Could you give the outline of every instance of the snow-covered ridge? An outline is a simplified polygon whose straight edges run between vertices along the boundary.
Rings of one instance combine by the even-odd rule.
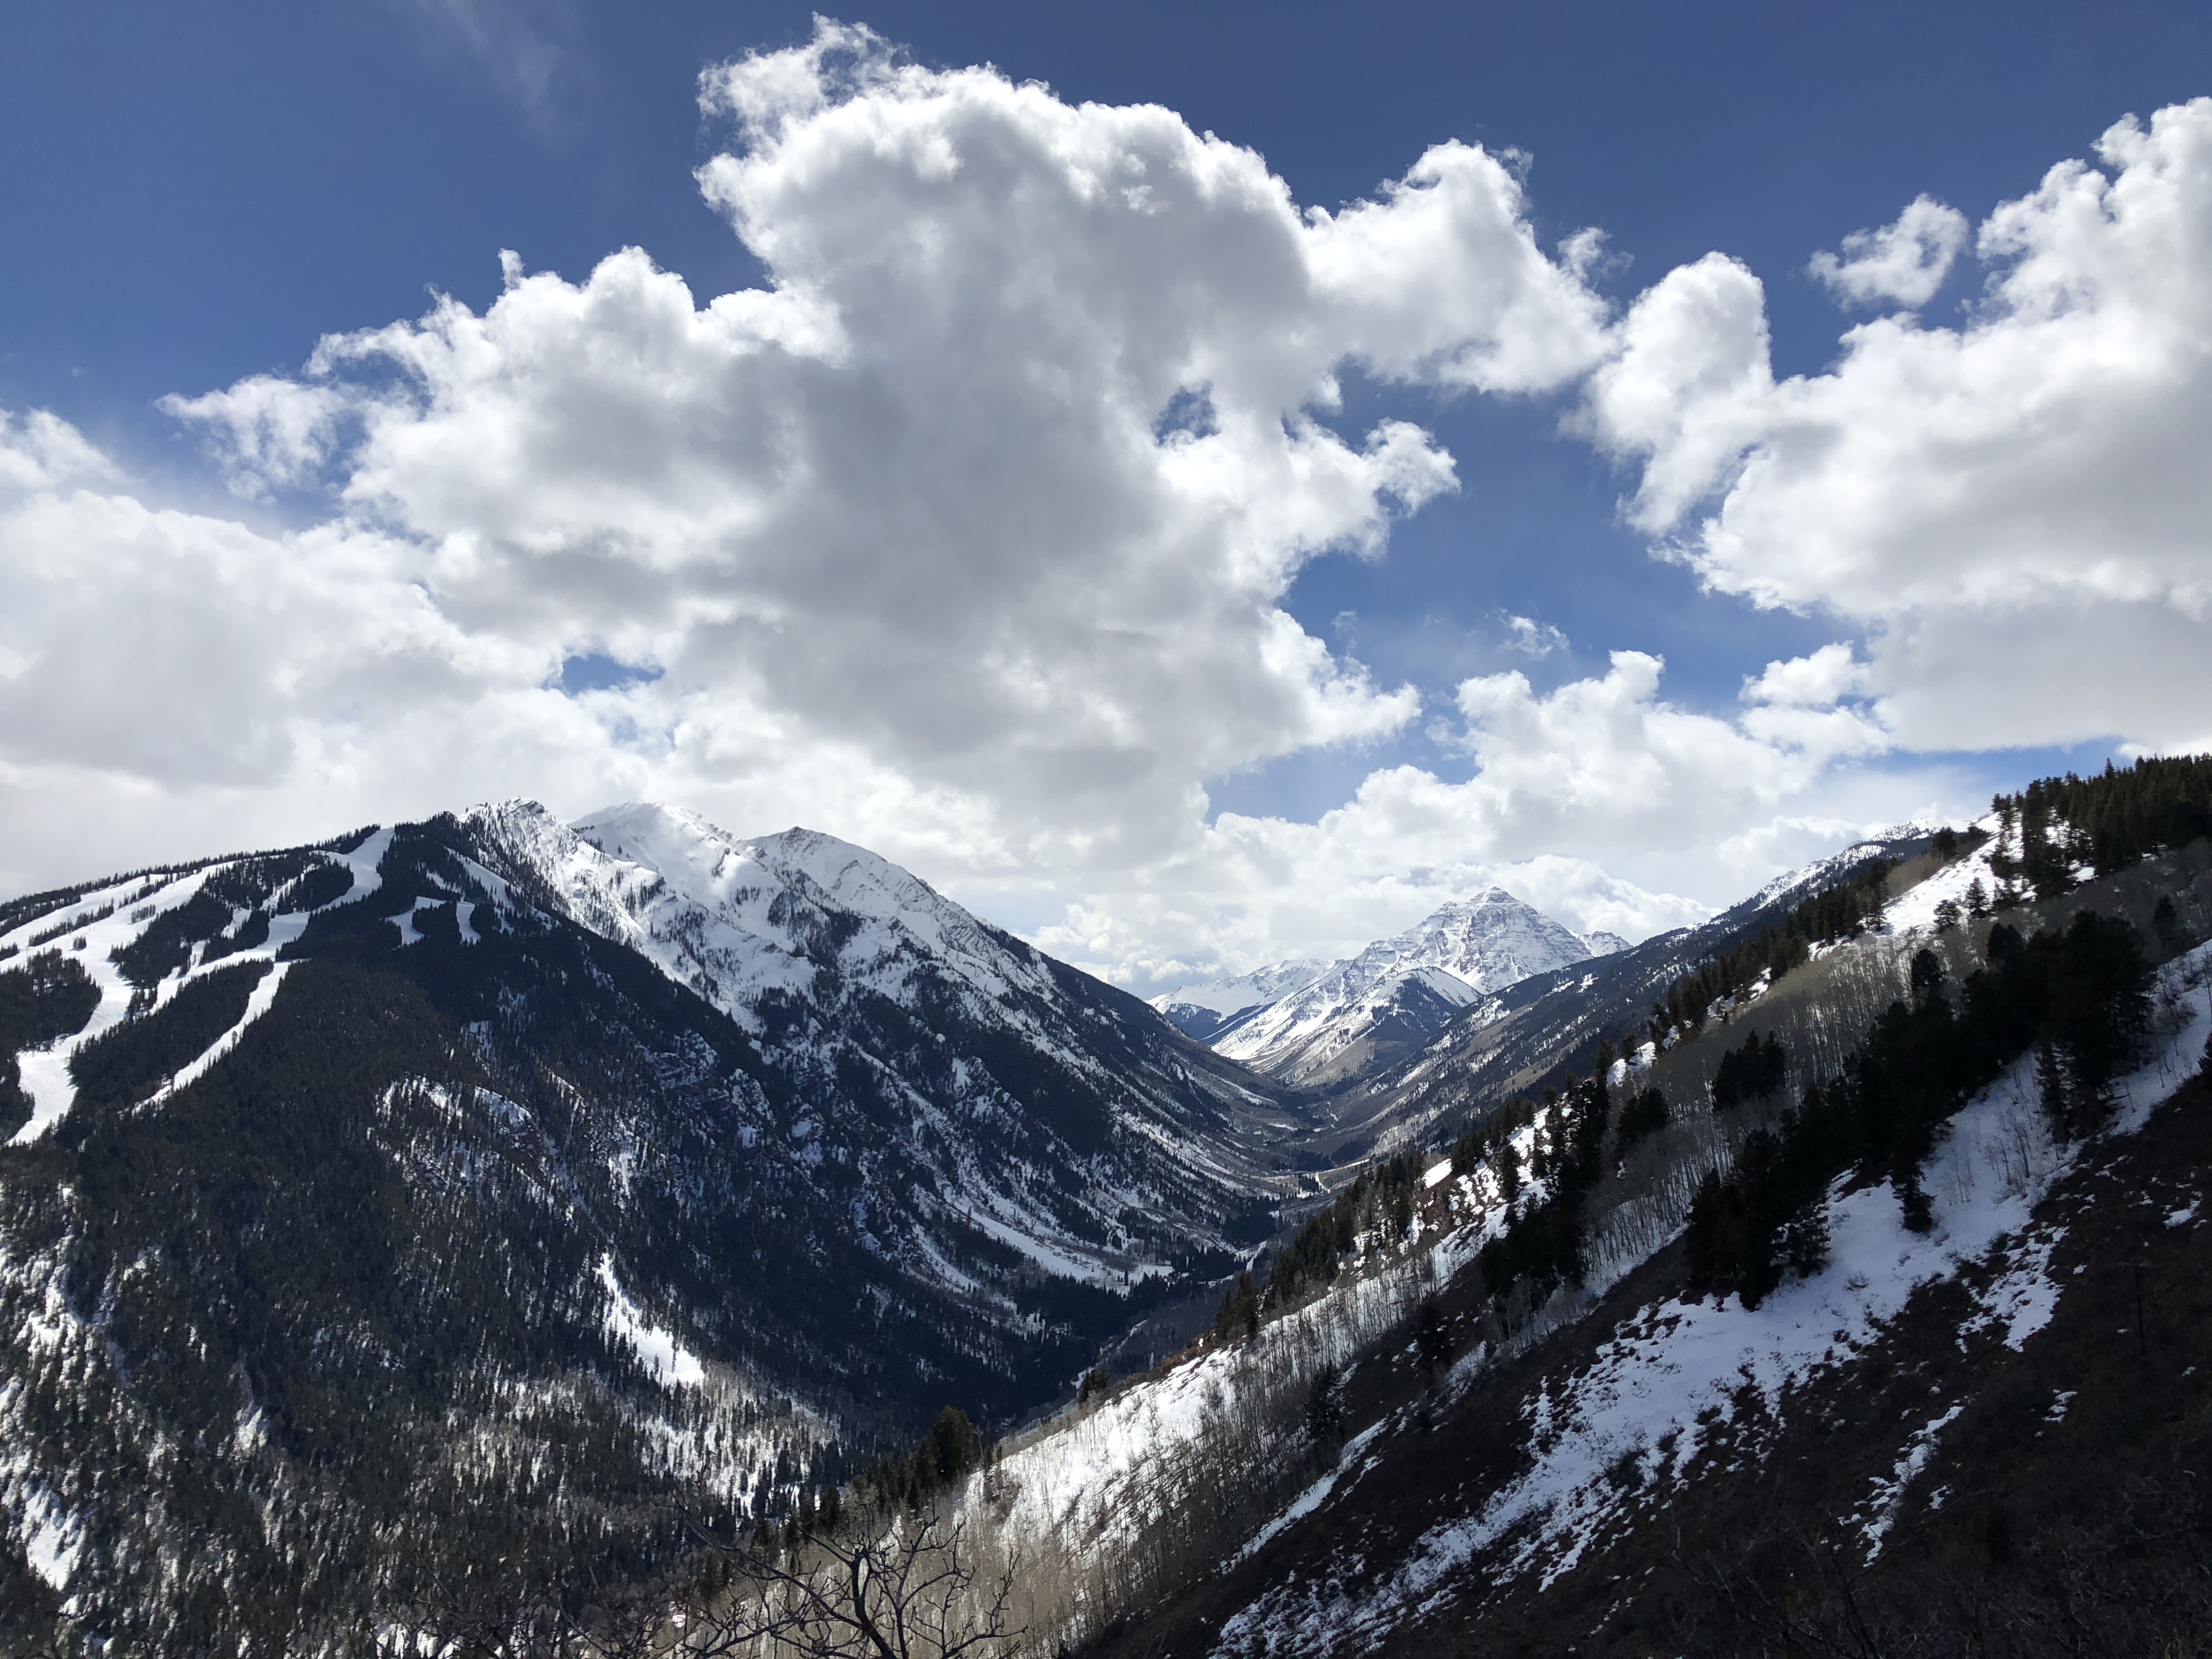
[[[1389,1024],[1410,1030],[1433,1029],[1449,1013],[1523,979],[1606,952],[1504,890],[1494,886],[1468,900],[1446,904],[1407,933],[1376,942],[1222,1033],[1213,1042],[1218,1051],[1263,1070],[1297,1081],[1316,1075],[1351,1046]],[[1622,942],[1607,934],[1605,945],[1620,949]]]
[[[1328,970],[1330,963],[1298,959],[1273,964],[1238,976],[1187,985],[1151,1000],[1151,1006],[1164,1012],[1174,1007],[1191,1007],[1227,1017],[1271,1003],[1306,987]]]
[[[463,820],[537,874],[559,908],[584,927],[634,949],[757,1031],[756,1005],[770,991],[809,994],[824,968],[903,1002],[916,969],[925,963],[962,980],[977,998],[997,1000],[1016,989],[1048,990],[1048,972],[969,914],[896,865],[836,837],[801,829],[747,839],[721,830],[691,811],[656,803],[626,802],[563,825],[534,801],[475,806]]]
[[[867,1075],[896,1110],[897,1157],[927,1176],[880,1194],[882,1212],[913,1221],[896,1247],[923,1276],[961,1296],[982,1293],[920,1217],[951,1219],[1024,1255],[1046,1274],[1112,1285],[1165,1269],[1138,1249],[1121,1218],[1132,1211],[1158,1219],[1192,1203],[1222,1212],[1250,1200],[1253,1172],[1219,1136],[1229,1082],[1200,1078],[1140,1012],[1112,1007],[1116,998],[985,923],[895,863],[833,836],[799,828],[750,838],[732,834],[685,809],[641,801],[606,808],[565,825],[534,801],[473,807],[461,820],[489,859],[534,902],[638,955],[725,1012],[799,1076]],[[834,1088],[823,1091],[830,1108],[791,1127],[806,1142],[801,1162],[876,1169],[885,1126]],[[1036,1164],[1070,1101],[1088,1089],[1098,1137],[1080,1161],[1066,1144]],[[1095,1225],[1071,1225],[1071,1192]],[[905,1019],[883,1020],[883,1001],[903,1010]]]

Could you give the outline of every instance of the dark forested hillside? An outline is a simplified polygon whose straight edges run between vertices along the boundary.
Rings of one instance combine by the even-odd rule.
[[[158,1653],[328,1646],[495,1554],[520,1582],[642,1581],[672,1566],[686,1544],[685,1517],[779,1516],[957,1405],[993,1421],[1050,1399],[1179,1274],[1225,1268],[1224,1232],[1267,1228],[1267,1188],[1226,1131],[1205,1140],[1216,1096],[1162,1097],[1201,1158],[1163,1188],[1116,1152],[1126,1133],[1108,1103],[1185,1042],[1137,1003],[1052,964],[1031,997],[1115,1008],[1089,1048],[1024,1043],[976,1019],[921,963],[916,995],[853,987],[830,1029],[818,995],[792,996],[750,1028],[627,945],[520,900],[463,823],[448,819],[348,836],[331,847],[77,889],[17,927],[50,933],[0,970],[0,1036],[37,1075],[0,1091],[17,1143],[0,1150],[0,1499],[10,1522],[0,1566],[39,1638]],[[1092,1253],[1051,1271],[1029,1239],[1072,1228]],[[1099,1181],[1149,1203],[1098,1219]],[[918,1095],[933,1076],[948,1087],[949,1116]]]

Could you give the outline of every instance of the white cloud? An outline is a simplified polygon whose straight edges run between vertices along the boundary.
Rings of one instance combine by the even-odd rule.
[[[1796,708],[1828,708],[1861,684],[1864,671],[1850,645],[1834,642],[1804,658],[1770,661],[1759,677],[1746,679],[1743,696],[1746,702]]]
[[[952,792],[1017,860],[1125,860],[1176,831],[1199,780],[1306,747],[1391,734],[1419,706],[1304,633],[1279,603],[1300,567],[1322,552],[1378,553],[1394,519],[1455,485],[1452,461],[1415,425],[1388,418],[1351,441],[1315,420],[1346,363],[1401,380],[1513,392],[1571,378],[1601,347],[1600,302],[1534,243],[1513,174],[1480,149],[1441,146],[1374,202],[1303,214],[1255,153],[1194,134],[1170,111],[1071,105],[988,70],[933,71],[900,64],[866,31],[825,24],[806,48],[752,57],[706,77],[705,101],[741,118],[748,145],[701,168],[701,185],[771,273],[774,286],[698,304],[683,281],[629,249],[575,284],[507,264],[507,289],[483,316],[446,301],[422,320],[325,340],[299,380],[257,380],[173,408],[208,425],[251,489],[328,469],[349,511],[422,547],[424,579],[443,616],[549,657],[594,649],[665,670],[640,714],[708,777],[774,775],[793,745],[843,743],[921,789]],[[1195,393],[1211,420],[1158,437],[1161,411]]]
[[[1841,257],[1823,251],[1814,255],[1808,268],[1811,274],[1847,303],[1868,307],[1887,300],[1913,309],[1925,305],[1937,293],[1967,239],[1968,222],[1960,212],[1923,194],[1909,205],[1892,224],[1878,230],[1854,232],[1843,239]]]
[[[1714,885],[1716,848],[1822,786],[1837,793],[1832,762],[1881,751],[1887,739],[1859,710],[1756,706],[1735,720],[1681,708],[1660,696],[1661,659],[1638,652],[1615,652],[1608,672],[1539,694],[1519,672],[1468,678],[1459,686],[1460,743],[1476,765],[1463,782],[1409,764],[1375,770],[1349,802],[1309,823],[1225,813],[1179,855],[1148,868],[1125,892],[1096,896],[1043,940],[1079,960],[1162,982],[1243,969],[1291,954],[1342,955],[1389,927],[1406,927],[1444,902],[1498,882],[1581,931],[1601,927],[1634,939],[1702,919],[1711,909],[1674,884]],[[1833,833],[1808,856],[1832,850],[1874,819],[1894,823],[1925,797],[1926,779],[1876,780],[1842,787],[1839,801],[1860,810],[1827,816]],[[1777,867],[1759,862],[1759,842],[1747,840],[1719,854],[1723,899]],[[1793,854],[1808,840],[1800,812],[1796,833],[1768,838]]]
[[[1506,645],[1507,649],[1537,659],[1547,657],[1554,651],[1565,647],[1568,642],[1563,632],[1554,626],[1519,615],[1508,617],[1510,636]]]
[[[2151,746],[2203,740],[2212,688],[2212,99],[2112,127],[2097,147],[2103,170],[2071,161],[2052,168],[2034,193],[1999,207],[1979,228],[1977,249],[1991,269],[1986,295],[1962,328],[1929,329],[1902,315],[1851,329],[1832,372],[1775,383],[1769,370],[1760,289],[1749,272],[1717,256],[1672,273],[1637,301],[1618,328],[1615,358],[1592,378],[1579,429],[1642,469],[1629,517],[1657,534],[1712,587],[1765,605],[1822,611],[1866,632],[1870,656],[1857,689],[1875,697],[1878,720],[1904,746],[1929,750],[2065,743],[2114,735]]]
[[[4,692],[40,715],[0,737],[0,763],[20,781],[64,765],[129,790],[232,789],[353,817],[379,787],[378,813],[471,799],[538,765],[535,792],[575,807],[636,790],[693,801],[741,829],[806,817],[943,872],[1084,883],[1176,854],[1201,827],[1200,781],[1316,745],[1371,741],[1403,729],[1419,703],[1305,633],[1280,603],[1304,564],[1328,552],[1377,556],[1396,519],[1456,484],[1453,460],[1416,424],[1387,417],[1345,436],[1321,421],[1348,365],[1389,381],[1515,394],[1568,382],[1603,349],[1604,306],[1582,283],[1583,243],[1555,262],[1533,240],[1515,173],[1480,149],[1441,145],[1369,203],[1303,211],[1255,153],[1194,132],[1171,111],[1072,105],[983,68],[938,72],[902,63],[867,31],[823,24],[806,47],[754,56],[704,77],[703,101],[738,118],[744,143],[700,169],[700,186],[770,274],[770,285],[706,302],[634,248],[572,283],[502,255],[505,289],[483,314],[442,300],[422,319],[325,338],[300,375],[258,377],[165,406],[209,434],[238,492],[328,520],[287,537],[149,505],[110,467],[101,493],[27,500],[0,532],[0,571],[22,669]],[[33,483],[103,462],[62,423],[38,416],[0,448]],[[663,670],[657,679],[569,700],[542,689],[567,656],[596,653]],[[512,10],[468,5],[447,20],[483,33]],[[1170,407],[1204,411],[1162,432]]]
[[[1440,145],[1367,204],[1303,211],[1258,157],[1153,107],[1075,106],[988,70],[915,68],[865,31],[823,25],[812,43],[710,73],[703,93],[744,134],[698,178],[771,281],[705,302],[634,248],[573,283],[502,258],[506,289],[482,315],[443,300],[422,319],[326,338],[305,368],[171,404],[214,442],[241,495],[274,497],[302,528],[285,532],[165,507],[51,416],[0,425],[0,797],[14,884],[522,792],[570,811],[645,793],[690,803],[741,831],[808,822],[876,847],[960,892],[998,895],[1050,945],[1141,985],[1177,969],[1340,951],[1494,878],[1581,927],[1638,933],[1693,919],[1759,864],[1922,807],[1945,780],[1850,764],[1904,744],[2047,741],[2052,726],[2158,708],[2160,673],[2201,709],[2205,611],[2202,149],[2192,111],[2107,136],[2114,179],[2066,168],[1981,229],[1999,277],[1964,331],[1887,318],[1853,331],[1833,374],[1776,383],[1757,278],[1719,255],[1668,275],[1615,323],[1584,283],[1596,241],[1539,247],[1513,170],[1479,149]],[[1656,656],[1617,652],[1607,672],[1540,691],[1518,672],[1465,679],[1444,729],[1469,775],[1382,765],[1312,824],[1208,811],[1203,782],[1322,745],[1370,745],[1406,732],[1419,702],[1304,632],[1283,604],[1300,570],[1323,555],[1379,556],[1399,518],[1456,485],[1452,457],[1404,418],[1340,434],[1337,376],[1508,396],[1568,386],[1593,368],[1581,428],[1643,470],[1631,513],[1718,589],[1838,616],[1869,638],[1770,665],[1723,714],[1665,699]],[[662,671],[572,699],[546,687],[580,653]],[[2129,672],[2008,665],[2019,642],[2063,653],[2070,639]],[[1527,617],[1511,635],[1533,656],[1560,641]],[[2183,722],[2145,718],[2125,729],[2155,742]]]
[[[9,501],[36,492],[53,491],[72,485],[93,485],[112,482],[121,477],[118,469],[71,425],[46,411],[35,410],[20,419],[0,410],[0,502]]]
[[[567,32],[567,7],[555,3],[526,5],[515,0],[414,0],[414,6],[435,38],[461,49],[476,60],[501,94],[525,112],[541,119],[548,115],[556,87],[572,68],[568,56],[551,35]]]

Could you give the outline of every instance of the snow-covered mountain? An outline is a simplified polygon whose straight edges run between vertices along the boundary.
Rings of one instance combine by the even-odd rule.
[[[801,829],[746,839],[683,809],[654,803],[624,803],[565,825],[532,802],[473,808],[463,819],[495,871],[572,921],[638,953],[815,1076],[869,1083],[821,1094],[823,1109],[809,1133],[858,1161],[888,1121],[904,1139],[902,1181],[923,1176],[935,1202],[1046,1272],[1097,1282],[1151,1271],[1177,1253],[1214,1247],[1263,1188],[1261,1148],[1244,1133],[1250,1108],[1270,1104],[1234,1068],[1207,1066],[1202,1051],[1176,1044],[1135,1002],[983,922],[898,866],[836,837]]]
[[[1283,1081],[1308,1085],[1332,1084],[1398,1057],[1426,1039],[1463,1007],[1522,979],[1622,947],[1622,941],[1606,934],[1602,950],[1498,887],[1492,887],[1472,898],[1447,904],[1406,933],[1377,942],[1223,1026],[1207,1038],[1217,1050]]]
[[[1277,963],[1235,977],[1188,985],[1152,999],[1151,1004],[1186,1035],[1212,1042],[1274,1002],[1313,983],[1331,968],[1329,963],[1302,959]]]
[[[284,851],[155,869],[0,904],[0,1652],[9,1608],[62,1602],[113,1652],[232,1650],[235,1607],[269,1607],[285,1632],[337,1630],[523,1537],[545,1571],[581,1537],[648,1571],[682,1540],[677,1514],[753,1515],[910,1437],[949,1401],[995,1424],[1047,1401],[1147,1310],[1226,1271],[1273,1229],[1287,1117],[1267,1082],[1182,1036],[1135,999],[1042,955],[865,850],[802,830],[745,841],[673,808],[629,805],[568,827],[535,804],[512,802]]]

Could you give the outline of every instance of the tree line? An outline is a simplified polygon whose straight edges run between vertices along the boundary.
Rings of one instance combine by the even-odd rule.
[[[2007,847],[1991,860],[1993,872],[2002,882],[2023,881],[2037,897],[2053,897],[2072,888],[2075,866],[2087,862],[2100,877],[2130,866],[2157,848],[2178,847],[2212,832],[2212,755],[2142,758],[2124,770],[2108,762],[2103,772],[2084,778],[2073,774],[2035,781],[2016,795],[1997,794],[1991,802],[2004,830]],[[2015,828],[2021,853],[2014,859],[2008,848]]]
[[[1764,975],[1770,984],[1808,960],[1815,946],[1831,940],[1856,936],[1882,921],[1887,904],[1887,884],[1896,863],[1876,857],[1792,908],[1779,922],[1770,924],[1677,976],[1654,1002],[1647,1025],[1651,1042],[1663,1048],[1669,1034],[1678,1030],[1692,1036],[1702,1030],[1711,1006],[1753,987]]]

